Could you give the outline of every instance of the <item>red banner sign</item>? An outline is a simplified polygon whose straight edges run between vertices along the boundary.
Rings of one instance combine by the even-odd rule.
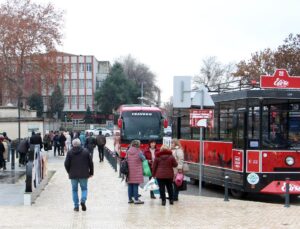
[[[271,88],[290,89],[299,89],[300,87],[300,76],[289,76],[287,70],[283,69],[277,69],[274,74],[273,76],[262,75],[260,78],[260,87],[263,88]]]
[[[259,153],[260,151],[249,150],[248,152],[247,150],[247,172],[259,172],[259,161],[260,163]]]
[[[214,112],[212,109],[205,109],[199,110],[193,109],[195,110],[190,110],[190,126],[193,127],[199,127],[199,125],[197,125],[200,120],[206,119],[208,124],[209,119],[211,121],[213,120]],[[207,125],[212,126],[212,124],[210,123]]]
[[[264,193],[275,194],[284,194],[286,191],[286,182],[284,181],[273,181],[261,190],[260,192]],[[300,194],[300,181],[290,181],[289,188],[290,195],[291,194]]]

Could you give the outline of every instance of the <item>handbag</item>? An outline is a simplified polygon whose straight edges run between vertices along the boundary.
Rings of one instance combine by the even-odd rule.
[[[143,174],[144,176],[148,176],[148,177],[152,176],[151,170],[147,160],[145,160],[142,162],[143,168]]]
[[[143,189],[145,191],[154,191],[159,190],[159,187],[155,178],[151,178],[146,184]]]
[[[174,183],[175,183],[177,187],[180,187],[182,185],[184,176],[183,175],[182,173],[177,173],[175,179]]]
[[[186,191],[187,189],[187,181],[185,180],[183,180],[181,186],[177,187],[178,191]]]

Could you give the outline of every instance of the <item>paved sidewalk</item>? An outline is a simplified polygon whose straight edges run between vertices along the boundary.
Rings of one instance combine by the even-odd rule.
[[[101,228],[235,228],[300,228],[300,207],[295,205],[285,209],[282,205],[257,202],[233,200],[225,202],[220,198],[192,196],[193,195],[180,195],[180,201],[171,206],[167,202],[167,206],[162,206],[159,199],[154,200],[150,199],[149,193],[140,192],[145,203],[144,205],[131,205],[127,203],[127,187],[121,183],[117,173],[113,170],[106,160],[102,163],[98,163],[98,157],[95,150],[94,156],[95,176],[89,180],[89,189],[87,205],[87,212],[74,212],[71,194],[71,186],[63,165],[65,157],[50,157],[49,164],[49,170],[56,170],[56,172],[44,190],[32,206],[0,206],[0,213],[1,217],[0,224],[0,229],[13,228],[70,228],[74,229]]]

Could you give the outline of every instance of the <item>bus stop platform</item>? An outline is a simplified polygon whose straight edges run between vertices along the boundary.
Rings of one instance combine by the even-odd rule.
[[[144,192],[140,189],[141,199],[146,202],[142,205],[128,204],[127,189],[126,185],[121,180],[116,172],[111,167],[106,160],[99,164],[98,154],[95,149],[94,158],[94,176],[89,180],[88,189],[87,211],[74,212],[73,207],[71,189],[71,185],[63,164],[66,157],[49,157],[48,169],[56,171],[44,190],[36,200],[34,204],[30,206],[16,205],[0,205],[0,213],[1,217],[0,224],[0,229],[25,228],[69,228],[67,229],[109,228],[227,228],[300,228],[300,206],[293,206],[286,208],[282,205],[277,204],[248,201],[230,199],[227,203],[221,198],[207,197],[195,195],[187,195],[182,192],[179,197],[179,201],[171,205],[162,206],[161,201],[157,195],[157,199],[150,199],[149,192]],[[0,199],[5,198],[9,200],[10,196],[4,196],[1,193]],[[53,154],[50,150],[49,154]]]

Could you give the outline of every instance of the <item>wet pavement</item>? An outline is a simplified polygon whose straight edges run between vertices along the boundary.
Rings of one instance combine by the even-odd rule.
[[[43,191],[32,206],[0,206],[0,213],[1,217],[0,224],[0,229],[23,228],[106,228],[226,228],[296,228],[300,228],[300,207],[293,205],[289,208],[283,207],[283,204],[231,199],[229,202],[224,202],[222,196],[222,191],[216,192],[216,196],[212,197],[206,195],[200,196],[196,195],[198,191],[197,186],[189,185],[189,191],[180,193],[179,201],[172,205],[162,206],[160,199],[150,199],[149,192],[139,191],[142,195],[141,199],[145,201],[144,205],[127,204],[127,187],[121,180],[118,175],[111,167],[106,160],[102,163],[99,162],[96,151],[94,155],[95,175],[89,181],[89,189],[87,205],[87,211],[74,212],[73,207],[71,193],[71,185],[63,166],[64,157],[49,158],[49,170],[55,170],[56,172]]]

